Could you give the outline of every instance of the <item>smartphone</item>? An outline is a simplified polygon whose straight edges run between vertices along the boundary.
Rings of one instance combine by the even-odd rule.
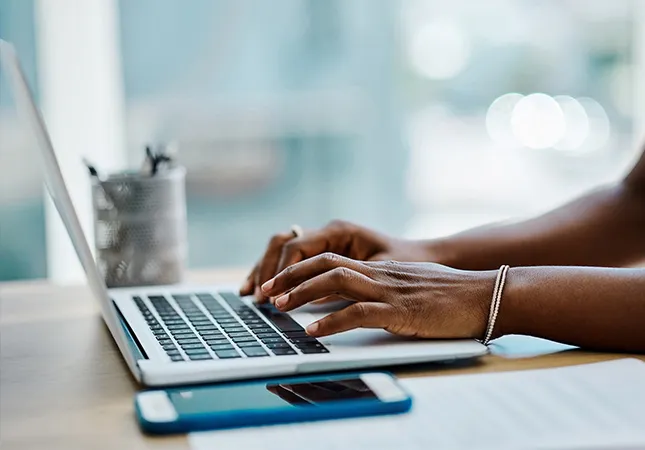
[[[137,394],[135,400],[136,415],[143,430],[153,434],[166,434],[293,422],[400,413],[406,412],[411,408],[412,400],[391,374],[383,372],[292,378],[264,381],[253,381],[203,386],[193,386],[159,390],[144,391]]]

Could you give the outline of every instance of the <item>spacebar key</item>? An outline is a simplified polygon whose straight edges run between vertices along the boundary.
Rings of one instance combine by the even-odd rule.
[[[304,329],[301,325],[288,315],[280,312],[272,305],[264,305],[258,306],[258,310],[271,322],[272,322],[275,327],[284,332],[299,331]]]

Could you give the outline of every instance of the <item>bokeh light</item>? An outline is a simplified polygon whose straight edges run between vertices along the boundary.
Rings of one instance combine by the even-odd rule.
[[[585,109],[579,101],[572,97],[564,95],[554,97],[554,99],[559,105],[564,115],[565,125],[565,131],[563,136],[554,146],[555,149],[566,151],[581,151],[582,145],[589,135],[589,118]]]
[[[535,93],[522,98],[518,101],[513,110],[511,117],[511,127],[515,136],[522,145],[532,149],[545,149],[554,146],[564,135],[566,129],[564,114],[559,104],[551,97],[542,93]]]
[[[493,140],[499,144],[508,146],[517,145],[517,140],[511,126],[511,116],[516,105],[524,96],[518,93],[507,93],[495,99],[488,109],[486,116],[486,128],[489,135]]]
[[[609,81],[609,91],[613,105],[624,117],[632,117],[634,110],[634,94],[633,90],[634,84],[633,80],[635,69],[631,64],[619,64],[612,70]]]
[[[441,80],[453,78],[463,70],[467,63],[470,56],[471,48],[465,29],[449,19],[435,19],[420,26],[411,33],[408,45],[409,58],[412,66],[422,76],[432,79]]]
[[[577,99],[585,110],[587,114],[589,122],[589,132],[587,138],[583,143],[581,147],[581,151],[588,152],[598,150],[604,147],[609,140],[611,133],[611,128],[608,116],[604,108],[596,100],[586,97]]]

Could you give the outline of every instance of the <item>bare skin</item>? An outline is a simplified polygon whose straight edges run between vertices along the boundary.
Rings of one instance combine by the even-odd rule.
[[[645,353],[645,269],[632,267],[645,260],[645,153],[629,175],[615,185],[600,189],[540,217],[513,224],[482,227],[439,240],[413,241],[392,238],[353,224],[337,221],[319,230],[309,231],[298,239],[287,233],[276,235],[241,290],[242,295],[255,294],[259,302],[271,298],[277,307],[286,311],[316,300],[342,298],[355,301],[351,305],[322,319],[308,328],[310,335],[321,336],[361,327],[382,328],[397,334],[429,338],[482,337],[485,331],[496,271],[503,263],[511,266],[494,335],[526,334],[564,342],[590,349]]]

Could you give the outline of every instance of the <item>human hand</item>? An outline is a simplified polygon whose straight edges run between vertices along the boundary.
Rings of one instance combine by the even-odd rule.
[[[422,243],[413,241],[392,238],[363,227],[343,221],[333,221],[321,229],[306,232],[302,237],[296,237],[290,232],[277,234],[272,237],[263,256],[253,269],[240,291],[241,296],[254,294],[259,301],[265,301],[266,297],[261,291],[260,286],[290,265],[326,252],[330,252],[356,260],[367,261],[388,260],[427,261],[431,260],[426,247]]]
[[[322,298],[342,298],[355,302],[344,308],[330,314],[306,327],[307,333],[317,337],[329,335],[357,328],[382,328],[394,334],[422,338],[482,338],[487,324],[488,310],[496,276],[496,271],[463,271],[432,263],[384,262],[363,262],[343,257],[333,253],[325,253],[286,268],[262,286],[264,295],[276,297],[275,304],[279,310],[288,311]]]

